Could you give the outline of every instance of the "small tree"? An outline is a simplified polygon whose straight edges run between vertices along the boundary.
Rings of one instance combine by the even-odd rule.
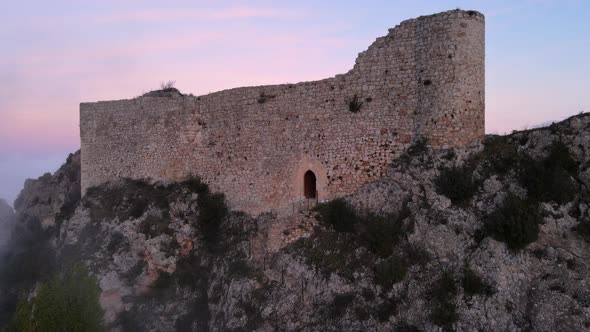
[[[46,282],[40,285],[36,296],[29,301],[19,301],[13,322],[14,330],[27,332],[32,331],[100,331],[104,330],[102,322],[103,312],[98,300],[100,291],[95,277],[89,275],[87,269],[82,265],[75,265],[64,273],[56,275]]]

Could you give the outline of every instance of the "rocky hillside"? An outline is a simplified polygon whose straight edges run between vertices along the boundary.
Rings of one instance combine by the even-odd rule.
[[[11,206],[4,200],[0,198],[0,248],[1,248],[7,245],[10,237],[10,233],[15,219],[14,212]],[[0,253],[3,250],[0,249]]]
[[[93,188],[79,200],[79,154],[72,155],[58,172],[27,183],[15,205],[18,225],[26,225],[32,235],[25,238],[27,257],[44,258],[42,265],[24,268],[30,260],[13,254],[9,271],[27,271],[28,279],[8,278],[7,267],[0,271],[0,287],[12,287],[12,302],[4,304],[3,324],[8,322],[17,300],[28,297],[38,281],[68,265],[81,261],[97,279],[106,329],[121,331],[302,331],[584,331],[590,329],[590,114],[582,114],[548,127],[501,136],[489,136],[480,144],[471,148],[431,151],[427,143],[419,141],[391,166],[386,177],[361,189],[355,194],[291,216],[265,214],[254,217],[226,208],[222,194],[211,193],[198,179],[172,184],[150,184],[140,181],[123,180]]]

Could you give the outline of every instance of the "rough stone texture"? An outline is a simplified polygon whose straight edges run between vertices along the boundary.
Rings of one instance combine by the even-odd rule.
[[[80,199],[81,194],[80,187],[80,151],[77,152],[68,156],[65,164],[60,167],[54,174],[46,173],[38,179],[27,179],[22,190],[15,201],[14,205],[18,221],[22,224],[39,223],[45,228],[55,225],[58,220],[68,218],[72,213]]]
[[[529,192],[518,183],[519,163],[511,164],[505,174],[486,173],[481,171],[494,155],[478,159],[473,175],[484,181],[472,198],[462,206],[437,192],[434,180],[443,168],[463,165],[483,151],[483,145],[449,150],[413,150],[394,161],[384,177],[344,198],[361,213],[368,212],[384,215],[399,211],[405,201],[411,213],[402,223],[409,226],[404,237],[395,244],[392,238],[393,253],[408,261],[408,272],[400,281],[387,288],[375,281],[376,267],[385,260],[373,254],[354,234],[336,232],[324,224],[310,221],[308,210],[287,217],[265,212],[256,218],[234,211],[220,223],[220,238],[213,244],[204,241],[197,193],[184,189],[168,197],[150,195],[151,189],[142,193],[125,186],[126,181],[105,185],[102,189],[114,186],[120,190],[87,195],[72,217],[64,220],[52,241],[60,262],[72,255],[86,264],[100,282],[102,303],[108,329],[115,331],[217,331],[236,330],[259,331],[388,331],[403,330],[436,331],[587,331],[590,326],[590,302],[589,281],[590,237],[575,230],[576,226],[590,223],[590,154],[590,114],[583,114],[548,127],[513,134],[502,138],[517,148],[518,155],[540,160],[548,155],[549,148],[556,140],[564,143],[575,162],[576,191],[573,200],[563,203],[539,202],[542,215],[538,238],[520,251],[509,250],[506,245],[488,236],[477,239],[477,230],[483,226],[486,215],[498,208],[510,192],[526,197]],[[433,290],[446,272],[455,288],[444,306],[455,309],[456,317],[443,328],[433,321]],[[115,215],[98,221],[86,202],[97,199],[109,200],[112,204],[132,207],[137,202],[143,202],[145,210],[134,217],[119,218],[117,208],[97,212]],[[469,294],[462,283],[466,265],[490,287],[490,292]],[[150,216],[164,216],[169,212],[153,229],[142,226]],[[35,180],[53,184],[56,193],[71,185],[59,180]],[[28,205],[35,211],[41,211],[46,200],[38,200],[36,205]],[[28,190],[21,199],[28,201],[38,193]],[[51,191],[49,186],[37,186],[33,180],[29,186]],[[164,209],[162,199],[169,203]]]
[[[14,212],[11,206],[4,200],[0,198],[0,254],[4,253],[3,252],[3,247],[9,242],[11,229],[12,229],[15,218]]]
[[[293,211],[293,205],[303,200],[303,175],[308,169],[316,173],[318,197],[322,201],[354,192],[363,185],[385,176],[387,166],[415,140],[425,137],[433,147],[457,147],[473,143],[484,135],[484,16],[478,12],[454,10],[438,14],[405,21],[378,39],[365,51],[359,54],[354,68],[345,74],[319,81],[232,89],[198,97],[172,94],[162,97],[158,94],[150,94],[135,99],[80,104],[80,117],[82,164],[82,190],[120,177],[172,181],[198,175],[215,190],[224,192],[232,208],[255,214],[265,211]],[[356,96],[361,104],[358,112],[351,112],[348,105]]]

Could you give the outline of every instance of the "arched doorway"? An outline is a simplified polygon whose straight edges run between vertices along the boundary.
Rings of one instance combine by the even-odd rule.
[[[305,198],[316,198],[317,194],[316,183],[316,177],[314,173],[310,170],[308,170],[304,175],[304,192]]]

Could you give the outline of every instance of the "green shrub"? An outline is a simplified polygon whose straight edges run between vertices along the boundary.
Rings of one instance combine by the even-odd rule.
[[[174,233],[169,227],[170,220],[161,216],[154,214],[148,214],[145,218],[139,225],[139,232],[143,234],[148,238],[158,237],[159,235],[166,234],[170,235]]]
[[[427,264],[431,259],[431,257],[427,250],[415,244],[406,244],[403,248],[404,256],[408,262],[409,262],[413,265],[419,265],[423,266]]]
[[[355,113],[359,112],[363,104],[360,100],[360,98],[355,94],[348,104],[350,112]]]
[[[349,305],[354,301],[355,297],[355,295],[351,293],[346,293],[342,294],[338,294],[334,297],[331,310],[331,314],[332,318],[336,318],[342,316],[346,311]]]
[[[117,218],[122,221],[143,216],[150,206],[162,210],[162,216],[149,215],[141,222],[140,231],[150,237],[156,236],[163,233],[170,234],[171,230],[167,228],[170,221],[170,203],[179,200],[185,200],[187,195],[197,192],[198,215],[196,219],[200,223],[203,237],[206,242],[210,244],[217,242],[220,225],[228,212],[223,193],[210,193],[208,186],[197,178],[167,185],[151,184],[141,180],[126,179],[116,184],[106,184],[88,189],[84,199],[84,207],[88,209],[92,220],[96,222]]]
[[[381,321],[383,322],[388,321],[391,316],[396,314],[398,311],[398,300],[397,302],[395,298],[391,299],[385,299],[382,303],[378,305],[377,310],[377,318]]]
[[[519,178],[521,185],[527,189],[529,197],[538,201],[553,201],[562,204],[573,200],[578,191],[577,185],[575,180],[577,169],[577,165],[566,146],[562,142],[556,141],[550,146],[549,155],[541,161],[537,161],[529,157],[522,157]]]
[[[581,236],[585,241],[590,243],[590,221],[588,220],[582,220],[575,226],[574,226],[573,230]]]
[[[483,162],[486,168],[490,173],[501,174],[505,174],[518,165],[519,157],[517,148],[514,144],[510,142],[506,136],[489,136],[483,141],[484,148],[480,155],[475,158]]]
[[[467,165],[460,167],[455,166],[443,169],[434,181],[437,192],[451,199],[452,203],[456,205],[465,205],[475,194],[477,192],[481,182],[474,180],[472,167]]]
[[[525,187],[530,198],[539,201],[554,201],[558,203],[565,203],[572,200],[577,192],[576,183],[566,171],[560,167],[554,168],[547,168],[543,162],[538,162],[528,157],[523,159],[519,179],[522,186]]]
[[[395,331],[398,332],[420,332],[421,330],[415,326],[403,321],[399,322],[395,325]]]
[[[65,194],[64,202],[60,210],[56,216],[56,220],[59,226],[64,220],[70,219],[73,216],[75,211],[79,204],[81,199],[81,189],[79,185],[76,185],[71,187],[69,191]]]
[[[431,320],[436,325],[443,328],[443,330],[451,330],[453,323],[457,321],[458,316],[455,303],[454,303],[457,290],[454,279],[450,273],[445,271],[437,281],[434,286],[430,291],[430,295],[432,300]]]
[[[360,235],[369,250],[380,257],[385,258],[392,254],[394,246],[398,243],[403,232],[403,221],[398,219],[394,216],[379,216],[374,214],[370,214],[359,224],[361,229]]]
[[[428,151],[428,139],[424,137],[420,137],[416,139],[415,139],[407,150],[406,153],[410,156],[418,156]]]
[[[465,294],[473,296],[478,294],[483,295],[490,296],[493,292],[493,288],[488,284],[483,281],[480,276],[476,273],[466,264],[463,271],[462,286],[464,290]]]
[[[445,301],[437,304],[433,308],[431,314],[431,319],[434,324],[438,326],[443,328],[443,331],[452,331],[452,326],[458,319],[458,315],[457,311],[456,306],[452,301]]]
[[[543,220],[537,203],[529,200],[524,200],[513,194],[509,193],[505,199],[503,205],[487,216],[484,227],[485,234],[490,236],[499,241],[506,243],[507,247],[513,250],[517,250],[522,249],[537,239],[539,230],[539,225]]]
[[[83,202],[84,207],[88,209],[91,218],[93,222],[100,222],[106,220],[111,220],[117,218],[122,221],[132,218],[138,218],[143,214],[148,205],[148,198],[149,192],[153,189],[150,185],[143,181],[126,179],[121,184],[115,185],[104,184],[97,187],[93,187],[88,189]]]
[[[56,275],[46,282],[40,285],[36,296],[29,301],[19,301],[12,325],[16,331],[100,331],[104,330],[102,320],[103,312],[98,300],[100,291],[95,278],[89,275],[85,267],[77,265],[60,275]]]
[[[403,280],[408,272],[408,265],[406,261],[402,258],[395,255],[378,264],[375,268],[374,275],[375,282],[383,287],[383,288],[388,289],[392,287],[395,284]]]
[[[544,163],[546,167],[552,169],[561,168],[571,175],[575,175],[577,171],[577,162],[573,158],[567,146],[563,142],[559,141],[554,141],[550,148],[550,152]]]
[[[315,216],[322,222],[333,226],[337,232],[354,232],[358,217],[352,206],[350,206],[344,199],[336,199],[329,202],[318,204],[314,209],[318,214]]]
[[[160,273],[159,271],[158,279],[153,283],[152,288],[154,290],[162,290],[169,289],[175,282],[175,275],[171,273],[163,271],[161,271]]]
[[[228,212],[227,206],[226,206],[224,194],[220,193],[211,194],[207,190],[207,192],[199,194],[198,200],[199,214],[199,220],[205,241],[210,244],[217,242],[221,223],[226,216]]]
[[[128,245],[126,238],[122,233],[117,231],[113,233],[109,241],[106,249],[109,256],[114,254],[121,248],[125,245]]]
[[[365,267],[372,259],[366,251],[357,256],[357,251],[362,244],[358,239],[355,234],[346,232],[316,232],[309,237],[300,239],[288,248],[293,255],[300,255],[304,257],[306,264],[312,266],[320,272],[325,278],[329,278],[333,272],[344,278],[351,281],[355,279],[353,274],[363,271]]]

